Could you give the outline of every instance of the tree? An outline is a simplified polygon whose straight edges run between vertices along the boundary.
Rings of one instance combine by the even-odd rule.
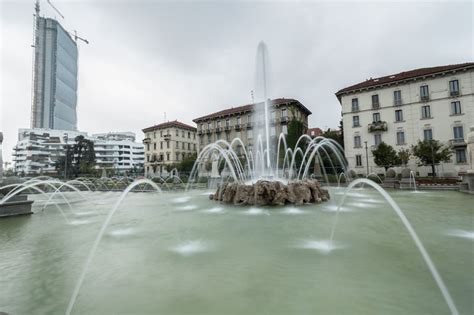
[[[332,130],[329,128],[328,127],[327,131],[323,132],[322,136],[326,138],[332,139],[339,143],[344,149],[344,142],[343,135],[342,131],[336,130]],[[342,125],[342,120],[341,122],[341,127]]]
[[[60,157],[55,163],[55,167],[58,173],[64,173],[66,170],[67,177],[72,175],[76,177],[80,174],[91,174],[95,173],[96,158],[95,154],[94,145],[93,141],[86,139],[81,134],[75,138],[75,143],[71,148],[69,145],[65,146],[65,156]]]
[[[412,151],[414,156],[416,156],[422,165],[431,165],[432,171],[432,176],[435,177],[436,175],[435,169],[435,165],[441,162],[449,162],[452,154],[452,150],[449,145],[445,146],[440,141],[436,140],[427,140],[421,141],[419,140],[417,144],[412,147]]]
[[[394,166],[402,164],[396,152],[393,148],[393,147],[383,142],[381,142],[377,147],[376,149],[372,151],[373,157],[374,155],[374,160],[375,164],[381,167],[384,167],[386,171],[388,168]]]
[[[398,157],[400,161],[401,165],[406,166],[408,163],[411,155],[411,151],[408,149],[400,149],[397,154]]]
[[[288,123],[286,141],[289,148],[296,149],[295,147],[298,140],[301,136],[307,132],[307,128],[304,126],[303,122],[296,118],[296,111],[294,107],[292,107],[289,109],[292,114],[291,116],[292,116]],[[304,143],[300,142],[299,146],[303,149]]]

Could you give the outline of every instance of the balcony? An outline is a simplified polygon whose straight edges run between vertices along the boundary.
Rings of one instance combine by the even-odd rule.
[[[252,129],[254,124],[255,123],[249,122],[248,122],[246,126],[248,130],[249,129]]]
[[[384,121],[376,121],[378,122],[374,122],[368,125],[368,131],[370,132],[387,131],[387,123]]]
[[[240,130],[241,128],[241,124],[236,124],[234,127],[235,130]]]
[[[420,101],[423,102],[428,102],[430,98],[428,95],[423,95],[425,96],[420,96]]]
[[[171,134],[165,134],[164,137],[165,140],[167,141],[171,140]]]
[[[143,141],[144,145],[145,144],[151,143],[151,138],[144,138]]]
[[[379,102],[375,102],[373,103],[372,104],[372,109],[375,110],[380,109],[380,105]]]
[[[228,132],[231,131],[232,127],[230,125],[226,125],[224,128],[224,130]]]
[[[280,120],[281,124],[285,124],[288,123],[289,119],[288,120],[288,116],[284,116],[280,118]]]
[[[457,138],[455,139],[451,139],[450,141],[450,145],[453,147],[463,147],[467,146],[467,144],[464,138]]]
[[[395,99],[394,102],[394,106],[401,106],[402,104],[402,100],[400,99]]]
[[[199,130],[198,133],[199,136],[203,135],[205,132],[205,130]]]
[[[222,128],[220,127],[216,127],[215,130],[217,133],[220,133]]]

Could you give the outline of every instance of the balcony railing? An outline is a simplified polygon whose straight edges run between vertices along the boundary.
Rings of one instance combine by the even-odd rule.
[[[450,145],[454,147],[465,146],[467,146],[467,144],[464,138],[454,138],[456,139],[451,139],[450,141]]]
[[[450,91],[450,96],[453,97],[461,95],[460,94],[459,90],[455,91]]]
[[[146,143],[151,143],[151,138],[144,138],[143,141],[143,143],[148,144]]]
[[[284,116],[280,118],[280,122],[283,124],[284,123],[288,123],[289,120],[287,116]]]
[[[233,128],[229,125],[227,125],[224,127],[225,131],[229,131]]]
[[[216,127],[215,130],[218,134],[219,133],[221,132],[221,127]]]
[[[242,128],[241,125],[242,124],[236,124],[234,127],[235,130],[240,130]]]
[[[423,102],[425,102],[429,101],[430,97],[427,95],[423,95],[425,96],[420,96],[420,100]]]
[[[380,106],[379,102],[376,102],[372,103],[372,109],[377,110],[375,109],[380,109]]]
[[[198,135],[203,135],[205,131],[201,129],[201,130],[198,131]]]
[[[376,121],[378,122],[374,122],[368,125],[368,131],[371,132],[383,131],[387,131],[387,123],[384,121]]]
[[[165,134],[164,137],[164,139],[168,141],[171,140],[171,134]]]

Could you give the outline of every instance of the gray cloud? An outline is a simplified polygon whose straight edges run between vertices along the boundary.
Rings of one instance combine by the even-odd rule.
[[[464,62],[473,60],[472,2],[391,2],[387,3],[365,2],[221,2],[89,1],[54,1],[66,17],[63,23],[70,30],[77,29],[79,33],[90,40],[90,45],[80,44],[79,95],[78,114],[80,131],[99,132],[118,130],[132,130],[142,139],[141,128],[163,121],[165,111],[169,120],[178,119],[188,123],[195,117],[227,107],[250,102],[250,91],[254,86],[256,46],[263,39],[269,48],[271,71],[271,97],[295,97],[313,111],[310,121],[310,126],[337,127],[340,117],[340,107],[334,94],[339,89],[365,79],[420,67]],[[17,128],[29,127],[29,113],[31,101],[32,25],[33,1],[15,2],[4,2],[0,4],[1,16],[1,94],[0,129],[5,132],[4,154],[7,161],[17,137]],[[41,5],[47,15],[53,17],[54,13],[43,0]]]

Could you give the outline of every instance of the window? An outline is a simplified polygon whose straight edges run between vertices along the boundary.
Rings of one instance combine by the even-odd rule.
[[[286,135],[288,134],[288,130],[287,125],[283,125],[282,128],[282,133]]]
[[[404,132],[402,131],[398,131],[397,134],[397,145],[401,145],[405,144],[405,139]]]
[[[217,128],[220,128],[221,126],[221,122],[219,119],[217,122]]]
[[[451,96],[455,96],[459,95],[459,84],[458,80],[451,80],[453,81],[449,81],[449,86],[450,94]]]
[[[156,143],[154,143],[154,150],[156,150]]]
[[[188,143],[188,150],[191,150],[191,143]]]
[[[467,162],[466,155],[466,150],[463,148],[459,149],[457,149],[455,150],[456,158],[456,163],[465,163]]]
[[[208,130],[210,130],[212,129],[212,125],[210,121],[207,123],[208,128],[207,126]]]
[[[287,111],[286,108],[283,108],[281,111],[281,117],[285,117],[286,119],[287,115]]]
[[[170,153],[166,153],[167,157],[168,162],[170,159]]]
[[[352,117],[353,123],[353,127],[358,127],[360,126],[359,121],[359,116],[354,116]]]
[[[150,155],[147,155],[147,162],[150,162]]]
[[[150,145],[148,143],[147,145],[147,151],[151,150],[150,149]]]
[[[180,153],[177,152],[176,155],[176,161],[179,161],[180,159]]]
[[[379,122],[381,121],[380,117],[380,113],[373,113],[373,121],[374,123]]]
[[[176,129],[176,134],[177,138],[179,135],[179,131],[180,130]]]
[[[379,107],[379,98],[378,94],[374,94],[376,95],[372,95],[372,108],[374,109],[378,109]]]
[[[241,117],[239,117],[241,116],[237,117],[237,125],[240,125],[241,123]]]
[[[186,143],[182,142],[182,149],[185,149],[185,144]]]
[[[356,166],[360,166],[358,167],[362,166],[362,157],[363,156],[359,155],[354,156],[356,157]]]
[[[463,132],[463,127],[461,126],[457,126],[453,127],[453,129],[454,139],[464,139]]]
[[[462,113],[461,109],[461,105],[460,101],[453,101],[455,102],[451,102],[451,114],[454,115],[460,115]]]
[[[359,111],[359,107],[358,98],[353,98],[352,101],[352,112],[356,112]]]
[[[153,136],[156,140],[156,132],[153,132]]]
[[[402,105],[401,95],[401,91],[400,90],[396,90],[395,92],[394,90],[394,104],[395,106],[399,106]]]
[[[359,136],[354,136],[354,147],[356,148],[360,148],[361,146],[361,137]]]
[[[423,132],[424,140],[432,140],[433,138],[432,133],[432,129],[425,129]]]
[[[374,136],[374,140],[375,146],[377,146],[382,142],[381,137],[382,139],[381,134],[375,134]]]
[[[182,134],[183,139],[185,136],[185,131],[183,129]]]
[[[204,128],[203,124],[200,124],[200,131],[204,130]]]
[[[426,106],[422,106],[422,119],[426,119],[431,118],[431,114],[430,107],[429,105],[424,105]]]
[[[163,149],[163,142],[160,142],[160,149]]]
[[[170,141],[165,142],[167,143],[167,149],[171,148],[170,147]]]
[[[163,131],[161,129],[160,133],[160,137],[163,137]]]
[[[247,137],[248,139],[252,139],[253,137],[253,132],[250,128],[248,131],[247,129]]]
[[[403,120],[403,111],[401,110],[395,110],[395,121],[398,122],[402,122]]]
[[[207,138],[207,142],[209,145],[212,141],[211,135],[208,135]]]
[[[196,151],[196,144],[193,144],[193,150]]]
[[[230,127],[230,119],[226,119],[226,127]]]
[[[429,90],[428,85],[424,85],[420,86],[420,98],[422,101],[426,101],[429,100]]]

